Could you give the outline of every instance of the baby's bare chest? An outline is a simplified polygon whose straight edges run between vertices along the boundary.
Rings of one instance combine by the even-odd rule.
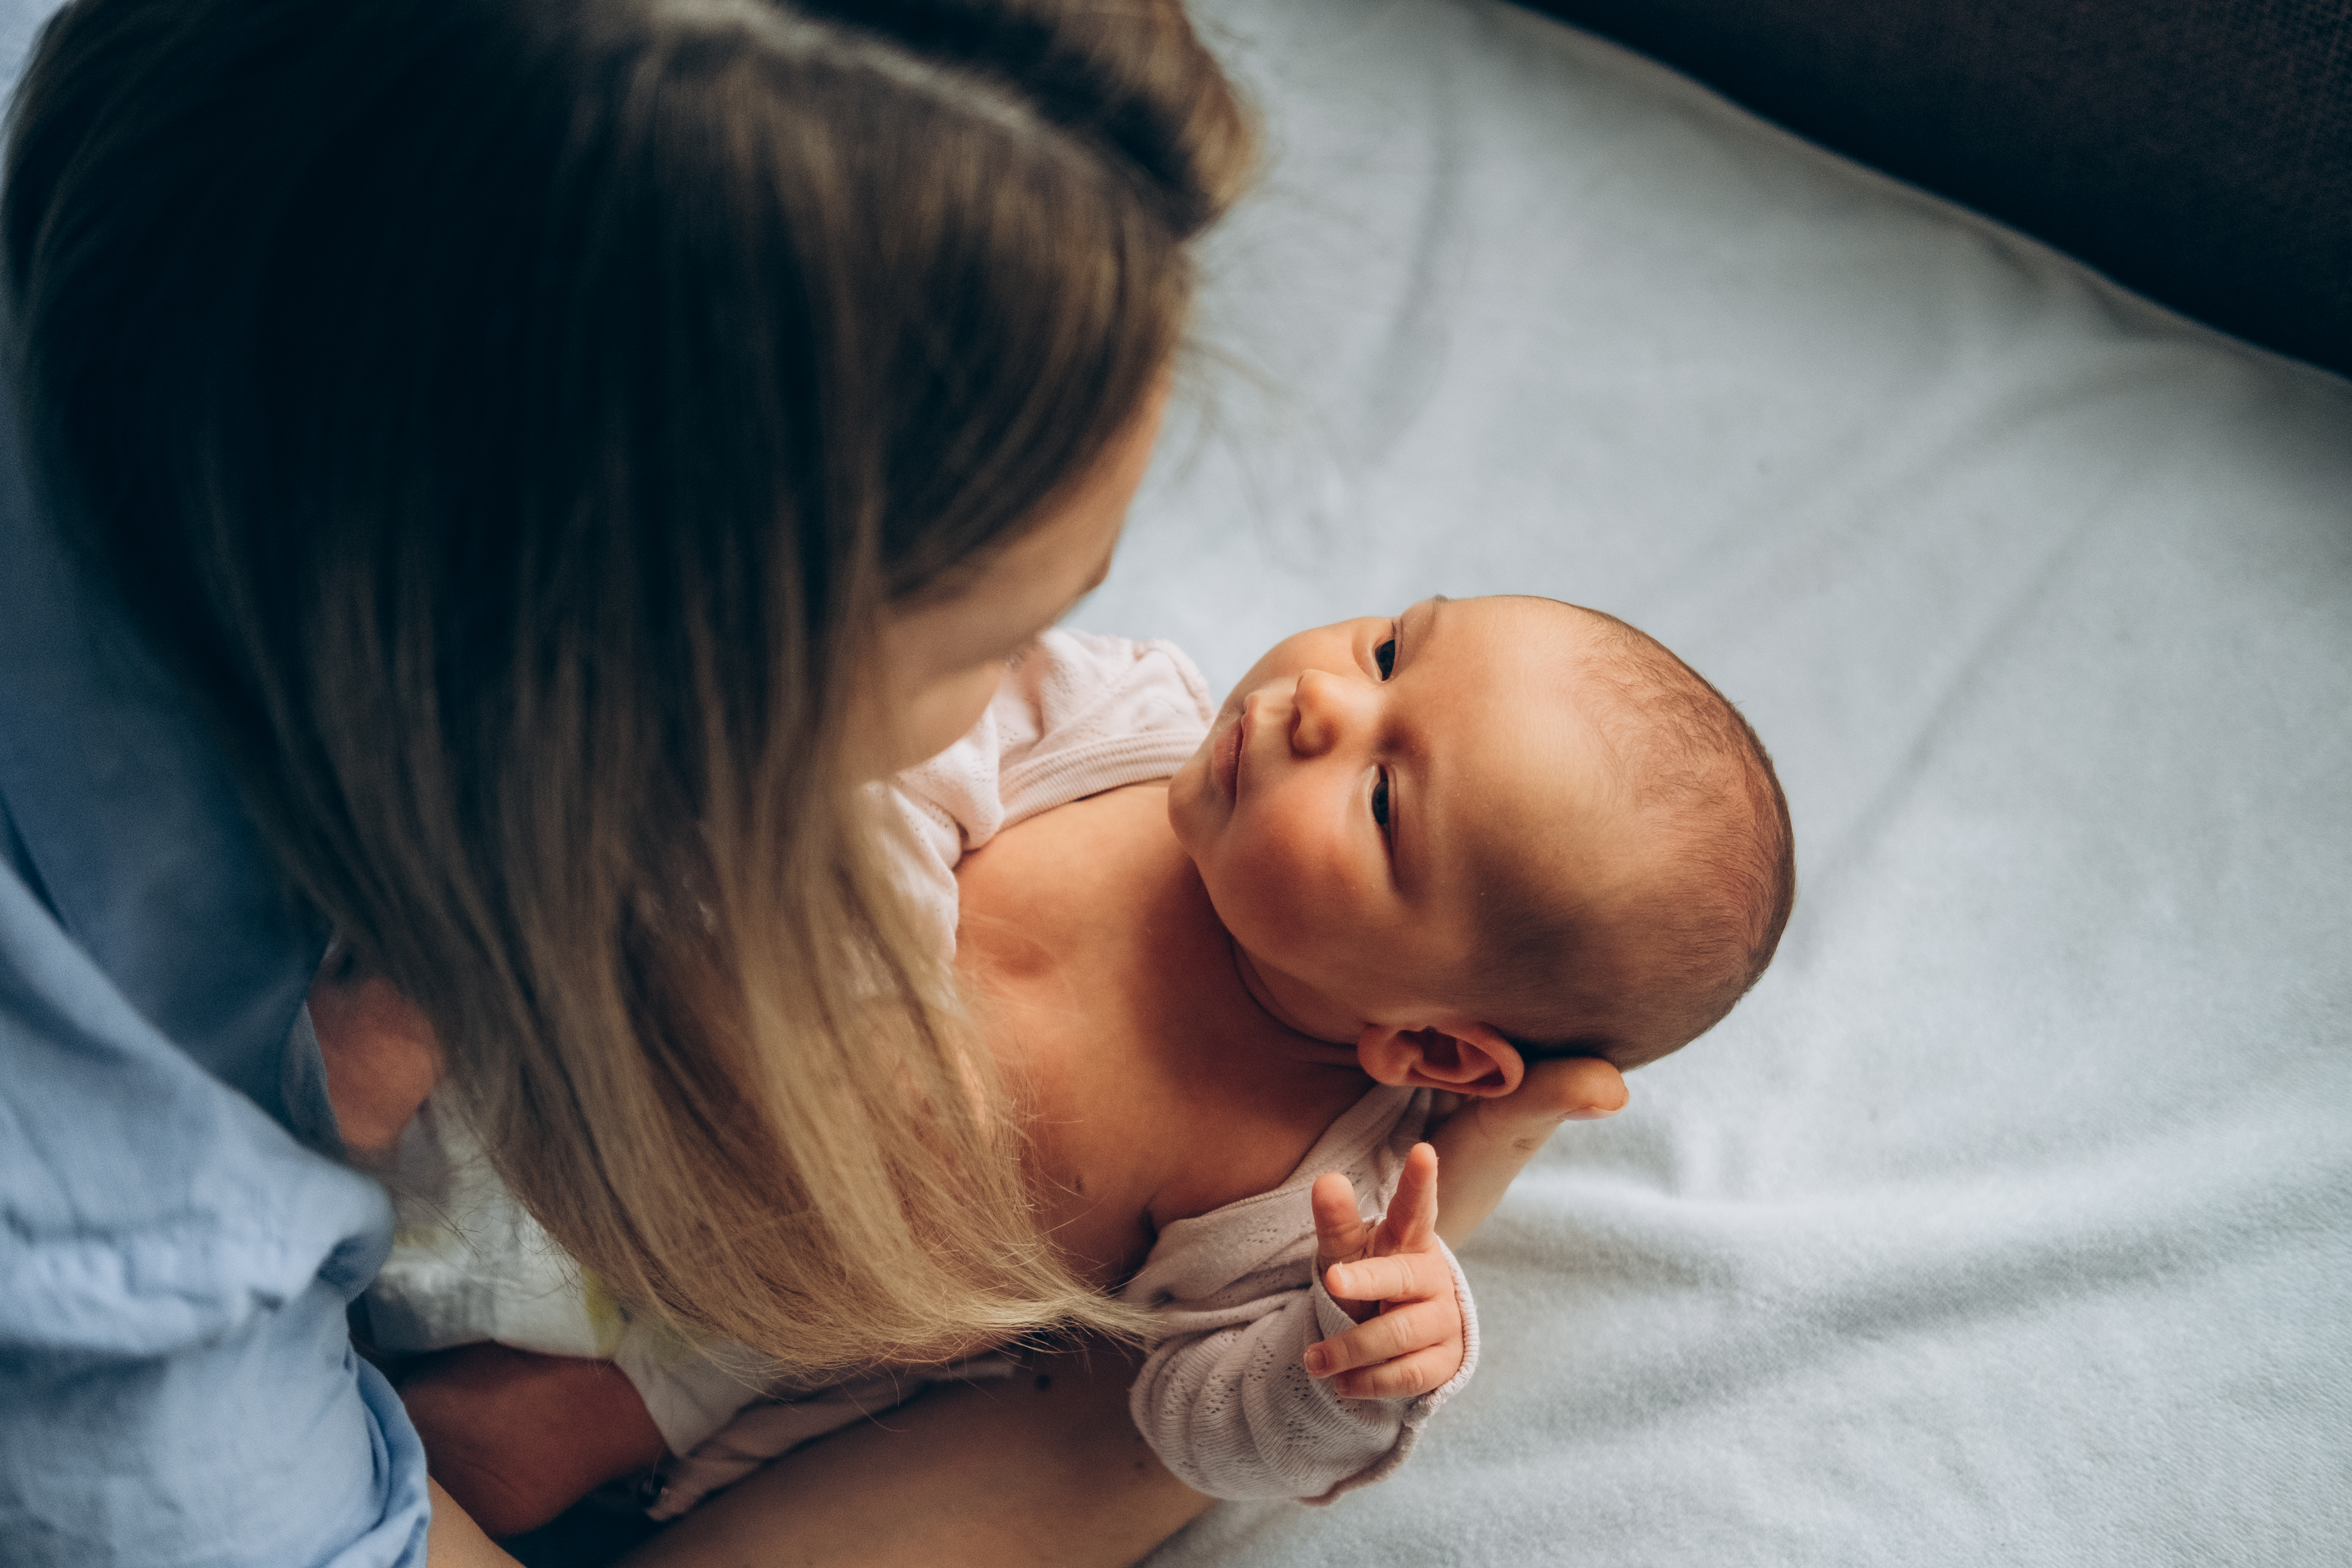
[[[1328,1124],[1363,1091],[1354,1074],[1292,1060],[1275,1049],[1233,973],[1230,944],[1167,826],[1161,792],[1130,789],[1056,809],[1009,830],[960,868],[959,966],[992,1050],[1015,1085],[1028,1122],[1031,1174],[1056,1244],[1097,1282],[1112,1285],[1139,1266],[1160,1226],[1279,1184]]]

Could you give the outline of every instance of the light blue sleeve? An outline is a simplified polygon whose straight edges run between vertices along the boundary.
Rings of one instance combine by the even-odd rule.
[[[343,1311],[390,1245],[390,1205],[376,1184],[306,1149],[247,1099],[205,1071],[135,1012],[16,875],[0,867],[0,1541],[11,1567],[262,1568],[421,1566],[427,1512],[422,1452],[394,1394],[352,1350]]]
[[[421,1568],[428,1505],[422,1447],[389,1385],[352,1352],[343,1310],[389,1249],[391,1208],[381,1188],[320,1152],[335,1142],[313,1042],[288,1037],[320,952],[320,935],[288,907],[218,755],[117,614],[86,599],[32,499],[16,439],[12,390],[0,379],[0,1561],[11,1567]],[[8,77],[47,5],[0,3],[0,69]]]

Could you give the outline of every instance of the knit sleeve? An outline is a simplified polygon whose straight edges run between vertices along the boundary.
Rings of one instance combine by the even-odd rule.
[[[1427,1420],[1472,1376],[1479,1352],[1475,1304],[1458,1263],[1445,1251],[1465,1326],[1465,1360],[1454,1376],[1438,1389],[1409,1400],[1344,1399],[1304,1371],[1307,1347],[1354,1325],[1311,1274],[1311,1257],[1244,1279],[1200,1300],[1170,1300],[1157,1309],[1161,1331],[1130,1391],[1130,1416],[1157,1456],[1185,1484],[1213,1497],[1234,1500],[1286,1497],[1326,1504],[1349,1490],[1383,1479],[1404,1462]]]

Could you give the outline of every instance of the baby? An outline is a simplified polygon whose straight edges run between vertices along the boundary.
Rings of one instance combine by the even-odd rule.
[[[1443,601],[1296,635],[1268,652],[1213,713],[1192,665],[1170,647],[1053,633],[1015,668],[973,735],[897,784],[921,850],[914,871],[1024,1104],[1048,1235],[1087,1276],[1153,1316],[1150,1350],[1129,1401],[1139,1428],[1178,1477],[1213,1496],[1326,1499],[1388,1474],[1475,1363],[1475,1318],[1458,1269],[1436,1235],[1435,1158],[1417,1139],[1443,1110],[1448,1235],[1466,1234],[1556,1121],[1622,1106],[1622,1072],[1674,1051],[1722,1017],[1768,964],[1794,893],[1789,819],[1767,756],[1736,710],[1655,642],[1609,616],[1538,598]],[[667,1513],[817,1429],[793,1396],[744,1412],[708,1444],[710,1375],[692,1362],[621,1358],[670,1449],[707,1456],[672,1463]],[[442,1387],[420,1426],[463,1421],[465,1390]],[[1532,1062],[1553,1058],[1541,1096],[1517,1095]],[[1358,1215],[1358,1192],[1390,1212],[1377,1232]]]

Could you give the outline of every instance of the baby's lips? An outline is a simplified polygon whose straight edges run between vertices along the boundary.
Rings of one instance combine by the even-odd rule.
[[[1237,801],[1241,752],[1246,732],[1247,718],[1245,710],[1238,713],[1213,736],[1211,742],[1210,772],[1214,784],[1229,801]]]

